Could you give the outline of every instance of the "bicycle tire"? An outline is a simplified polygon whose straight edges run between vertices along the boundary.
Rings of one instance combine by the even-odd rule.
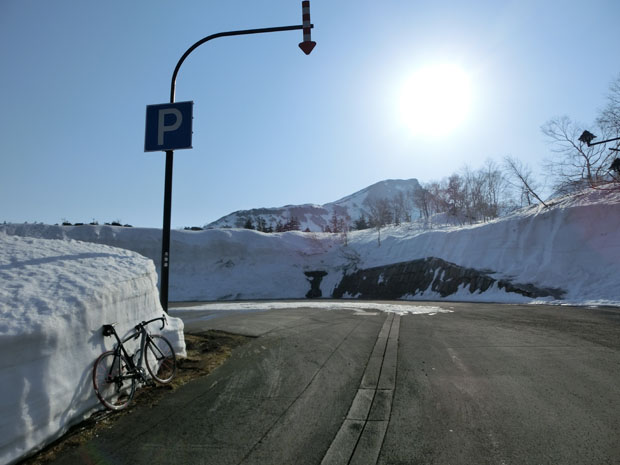
[[[130,372],[126,358],[122,355],[114,351],[107,351],[100,355],[96,361],[93,370],[93,384],[96,395],[102,404],[107,408],[111,410],[120,410],[126,407],[131,401],[135,393],[136,387],[136,378],[128,376]]]
[[[172,345],[165,337],[158,335],[151,335],[147,341],[145,347],[144,360],[148,371],[154,380],[161,384],[169,384],[175,375],[177,367],[176,356]]]

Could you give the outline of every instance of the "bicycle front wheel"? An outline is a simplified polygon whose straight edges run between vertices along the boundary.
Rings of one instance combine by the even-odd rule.
[[[93,370],[93,384],[96,395],[104,406],[111,410],[120,410],[126,407],[130,402],[134,395],[136,387],[136,378],[130,375],[127,361],[124,356],[114,351],[107,351],[100,355],[95,364]]]
[[[167,384],[172,380],[176,372],[176,357],[172,345],[165,337],[157,335],[151,335],[146,344],[144,357],[147,370],[156,381],[162,384]]]

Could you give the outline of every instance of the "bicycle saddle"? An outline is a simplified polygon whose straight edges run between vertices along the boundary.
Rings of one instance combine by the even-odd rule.
[[[114,329],[114,325],[115,327],[116,323],[111,323],[113,324],[109,324],[103,325],[103,336],[105,337],[113,335],[115,330]]]

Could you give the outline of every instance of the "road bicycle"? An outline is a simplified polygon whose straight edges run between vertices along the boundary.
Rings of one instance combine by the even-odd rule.
[[[121,340],[115,329],[116,323],[103,325],[103,337],[109,337],[114,336],[117,342],[115,348],[100,355],[94,364],[93,373],[93,383],[95,392],[98,398],[105,407],[111,410],[120,410],[128,406],[134,396],[137,383],[152,385],[154,380],[161,384],[167,384],[172,380],[176,372],[177,365],[175,352],[170,342],[164,337],[160,335],[151,335],[146,329],[147,325],[158,320],[162,320],[162,330],[167,323],[166,315],[161,317],[142,322],[136,325],[133,332]],[[126,342],[140,338],[138,349],[130,355],[125,346]]]

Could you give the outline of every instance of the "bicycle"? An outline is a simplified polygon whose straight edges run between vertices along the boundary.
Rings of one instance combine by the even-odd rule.
[[[111,410],[120,410],[128,406],[133,398],[138,381],[152,386],[153,382],[147,377],[147,370],[153,380],[161,384],[168,384],[173,378],[176,372],[177,365],[175,352],[171,344],[165,337],[158,335],[151,335],[146,329],[146,325],[162,319],[162,330],[168,322],[164,316],[147,321],[143,321],[135,326],[135,331],[121,340],[114,327],[116,323],[103,325],[103,337],[114,336],[117,342],[116,347],[112,350],[105,352],[98,357],[93,368],[93,383],[95,392],[102,405]],[[140,343],[136,352],[130,355],[125,347],[125,343],[140,337]],[[146,370],[142,367],[144,362]]]

